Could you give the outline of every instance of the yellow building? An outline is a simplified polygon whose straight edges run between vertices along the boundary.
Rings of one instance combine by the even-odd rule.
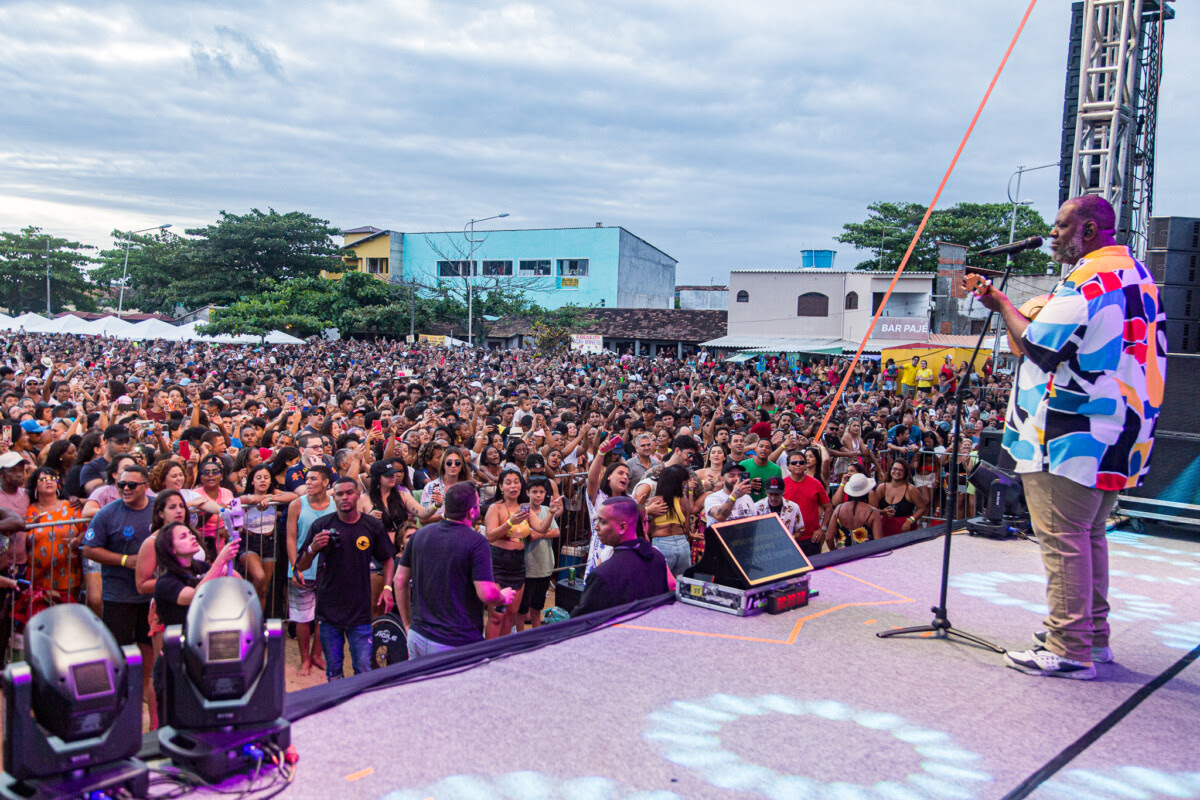
[[[370,274],[385,282],[401,282],[403,274],[403,237],[402,233],[367,226],[343,231],[344,243],[341,249],[345,271],[356,271]],[[342,274],[326,270],[322,272],[322,277],[337,279]]]

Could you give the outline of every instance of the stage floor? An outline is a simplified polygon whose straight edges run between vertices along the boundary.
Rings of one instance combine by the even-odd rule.
[[[937,597],[942,539],[813,573],[812,586],[821,593],[806,609],[779,616],[739,618],[675,602],[615,627],[454,674],[365,694],[294,724],[292,738],[301,756],[299,773],[285,798],[387,798],[393,800],[692,798],[1002,798],[1200,643],[1200,543],[1118,533],[1110,535],[1114,664],[1098,666],[1098,679],[1088,682],[1037,678],[1002,667],[1000,656],[969,644],[920,638],[879,640],[875,632],[929,621]],[[1032,793],[1034,797],[1125,798],[1200,797],[1200,665],[1187,667]],[[1027,541],[998,542],[955,535],[949,608],[953,624],[1005,647],[1024,650],[1044,613],[1044,582],[1037,546]]]

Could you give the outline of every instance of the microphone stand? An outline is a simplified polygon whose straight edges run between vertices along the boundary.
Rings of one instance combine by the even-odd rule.
[[[895,636],[932,633],[935,638],[943,639],[955,636],[965,641],[1001,654],[1007,652],[1004,648],[953,626],[947,615],[947,600],[952,538],[958,498],[959,453],[962,435],[963,398],[969,385],[975,361],[991,326],[995,312],[990,311],[977,341],[966,371],[955,392],[955,413],[952,446],[953,454],[950,467],[950,490],[945,533],[941,575],[939,604],[931,608],[934,617],[930,624],[896,629],[877,633],[877,637],[886,639]],[[1012,267],[1012,260],[1007,259],[1000,287],[1005,287]],[[1012,391],[1016,391],[1015,384]]]

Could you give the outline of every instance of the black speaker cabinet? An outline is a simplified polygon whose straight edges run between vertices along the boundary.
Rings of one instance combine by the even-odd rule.
[[[1155,282],[1159,284],[1177,285],[1193,287],[1200,286],[1200,251],[1148,250],[1146,255],[1144,264],[1150,272]]]
[[[1168,355],[1167,374],[1167,383],[1156,431],[1157,435],[1176,433],[1200,435],[1200,403],[1196,402],[1200,394],[1200,356],[1172,353]]]
[[[1157,432],[1151,456],[1151,467],[1142,487],[1125,491],[1133,496],[1169,500],[1177,502],[1196,503],[1200,498],[1200,436],[1195,435]]]
[[[1200,218],[1180,217],[1152,217],[1149,221],[1148,248],[1156,250],[1200,250]]]
[[[1174,319],[1168,318],[1166,322],[1166,328],[1169,353],[1193,354],[1200,353],[1200,322],[1193,320]],[[1169,367],[1167,376],[1171,375]]]
[[[1158,286],[1160,301],[1168,319],[1191,321],[1200,320],[1200,287],[1194,287],[1183,285],[1166,284]]]

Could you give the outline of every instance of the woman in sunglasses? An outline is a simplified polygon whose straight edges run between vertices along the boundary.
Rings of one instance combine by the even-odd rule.
[[[79,549],[86,527],[82,522],[35,528],[30,531],[26,541],[29,556],[30,580],[33,588],[47,593],[49,602],[78,602],[83,582],[82,560]],[[30,503],[26,519],[29,524],[42,524],[76,519],[77,515],[66,499],[59,474],[53,469],[40,467],[30,476],[26,488]]]
[[[210,455],[201,460],[198,471],[200,484],[196,487],[202,498],[214,502],[223,509],[228,509],[234,502],[233,493],[223,485],[225,478],[225,467],[221,457],[214,455]],[[220,514],[207,514],[202,519],[202,524],[196,528],[209,560],[215,558],[218,551],[223,547],[229,533],[224,530]]]
[[[421,504],[427,511],[432,509],[433,513],[425,522],[434,522],[441,519],[441,510],[444,502],[445,492],[452,486],[458,482],[471,479],[469,468],[469,456],[463,447],[447,447],[443,454],[437,476],[423,487],[421,495]]]

